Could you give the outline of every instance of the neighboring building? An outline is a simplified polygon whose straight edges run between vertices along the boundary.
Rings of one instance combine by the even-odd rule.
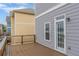
[[[77,3],[73,4],[75,3],[60,4],[62,3],[58,4],[60,3],[56,4],[58,3],[39,3],[35,4],[36,6],[36,27],[35,25],[36,29],[36,34],[37,40],[35,41],[43,45],[52,49],[54,49],[60,52],[65,54],[66,55],[78,55],[79,57],[79,4]]]
[[[0,35],[4,34],[3,33],[2,24],[0,24]]]
[[[11,21],[10,16],[6,16],[6,20],[7,26],[6,32],[9,34],[11,34]]]
[[[15,10],[11,11],[11,36],[24,35],[35,35],[35,20],[34,11],[31,9],[18,9],[20,10]],[[21,41],[20,38],[19,41]]]

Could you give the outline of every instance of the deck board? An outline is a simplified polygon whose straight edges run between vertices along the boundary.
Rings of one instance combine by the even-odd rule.
[[[10,49],[10,55],[13,56],[63,56],[65,55],[52,49],[46,47],[37,43],[29,43],[31,44],[18,45],[14,45],[8,46]]]

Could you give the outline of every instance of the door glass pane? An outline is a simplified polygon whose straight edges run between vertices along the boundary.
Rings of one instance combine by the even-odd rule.
[[[56,31],[56,35],[57,47],[64,48],[64,22],[62,21],[60,22],[56,22],[56,28],[57,26]]]

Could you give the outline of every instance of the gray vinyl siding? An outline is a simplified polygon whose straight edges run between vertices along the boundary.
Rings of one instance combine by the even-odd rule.
[[[60,3],[37,3],[35,4],[36,8],[36,15],[38,15],[42,13],[43,12],[44,12],[49,9],[59,4]],[[39,9],[40,6],[41,9]]]
[[[41,44],[44,43],[42,44],[50,48],[53,47],[54,49],[54,40],[49,41],[49,42],[45,40],[44,39],[44,24],[47,22],[52,22],[50,23],[52,28],[54,28],[54,20],[50,20],[53,18],[47,14],[43,16],[37,19],[39,20],[36,20],[36,30],[37,38],[37,42],[40,42]],[[51,34],[50,38],[51,36],[51,39],[54,39],[54,34]],[[54,33],[54,29],[51,29],[51,33]],[[40,20],[41,18],[41,22]],[[45,21],[46,21],[46,22],[45,23]],[[40,24],[41,24],[41,25],[40,26]],[[53,36],[53,37],[52,38],[52,36]]]
[[[36,28],[37,42],[50,48],[54,49],[54,43],[55,45],[54,36],[54,17],[58,15],[65,14],[67,18],[68,16],[70,18],[70,22],[67,22],[66,20],[66,55],[74,55],[79,56],[79,5],[77,2],[76,4],[74,3],[71,4],[68,4],[62,7],[48,13],[36,19]],[[51,41],[48,42],[44,40],[44,23],[48,21],[51,22]],[[40,7],[37,8],[42,9]],[[69,49],[67,48],[71,48],[71,50]]]

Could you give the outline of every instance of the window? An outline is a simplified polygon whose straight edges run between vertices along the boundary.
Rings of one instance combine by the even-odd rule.
[[[45,23],[45,27],[44,32],[45,30],[44,34],[45,40],[50,40],[50,23],[48,22],[49,23]]]
[[[11,32],[11,28],[6,29],[9,31],[7,32]]]
[[[65,17],[63,14],[62,16],[56,17],[56,20],[64,19]]]

